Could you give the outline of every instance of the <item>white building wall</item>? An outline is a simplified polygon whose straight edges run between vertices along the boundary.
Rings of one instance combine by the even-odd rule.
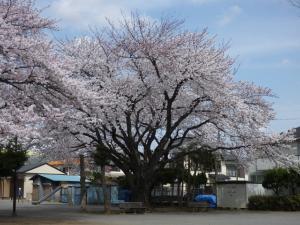
[[[250,163],[248,167],[248,173],[250,174],[256,171],[259,171],[272,169],[276,167],[276,163],[275,162],[268,159],[259,159],[255,160],[256,161]]]
[[[23,197],[28,200],[31,201],[32,199],[32,193],[33,187],[32,182],[33,184],[32,180],[29,179],[34,175],[25,175],[24,178],[24,184]]]
[[[262,184],[256,184],[250,183],[248,184],[247,185],[247,200],[250,196],[257,195],[268,195],[268,196],[273,194],[271,190],[268,190],[263,187]]]
[[[226,175],[227,171],[225,161],[221,161],[221,170],[220,174],[222,174]]]

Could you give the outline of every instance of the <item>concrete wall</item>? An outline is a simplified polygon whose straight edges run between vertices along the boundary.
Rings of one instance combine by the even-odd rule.
[[[217,206],[223,208],[246,208],[247,201],[246,200],[247,196],[246,191],[246,185],[244,184],[227,183],[217,184]]]
[[[218,207],[225,208],[247,208],[248,200],[249,197],[255,195],[272,195],[272,191],[267,190],[263,188],[261,184],[256,184],[243,182],[241,183],[223,183],[217,184],[217,203]]]

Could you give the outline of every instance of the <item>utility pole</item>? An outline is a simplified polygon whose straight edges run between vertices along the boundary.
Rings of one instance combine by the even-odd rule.
[[[16,207],[17,191],[17,173],[15,168],[13,171],[13,209],[12,216],[17,216],[16,211]]]
[[[86,211],[86,185],[85,180],[86,182],[85,166],[84,155],[82,154],[79,155],[80,161],[80,191],[81,209],[82,211]]]

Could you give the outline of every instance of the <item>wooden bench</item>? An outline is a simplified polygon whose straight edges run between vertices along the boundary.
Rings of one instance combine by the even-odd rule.
[[[209,207],[210,207],[210,203],[206,202],[188,202],[187,206],[189,207],[187,208],[192,208],[193,212],[195,212],[197,210],[199,213],[199,210],[204,211],[208,211]]]
[[[122,202],[124,203],[120,203],[119,206],[120,210],[122,210],[127,213],[145,213],[146,208],[143,203],[144,202]]]

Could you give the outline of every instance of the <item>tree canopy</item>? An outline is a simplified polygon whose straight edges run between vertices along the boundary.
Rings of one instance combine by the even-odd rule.
[[[16,171],[18,169],[22,166],[23,166],[27,159],[28,158],[26,150],[23,149],[22,145],[18,142],[16,138],[12,140],[10,140],[8,144],[4,146],[0,146],[0,176],[12,176]]]
[[[55,28],[55,21],[46,18],[41,15],[41,10],[34,7],[34,1],[28,0],[0,0],[0,7],[0,84],[0,141],[6,140],[17,135],[20,139],[36,137],[39,133],[36,128],[38,124],[43,120],[39,117],[43,114],[39,113],[49,99],[53,99],[54,93],[58,91],[58,82],[53,82],[59,80],[55,58],[52,41],[46,36],[46,31]]]

